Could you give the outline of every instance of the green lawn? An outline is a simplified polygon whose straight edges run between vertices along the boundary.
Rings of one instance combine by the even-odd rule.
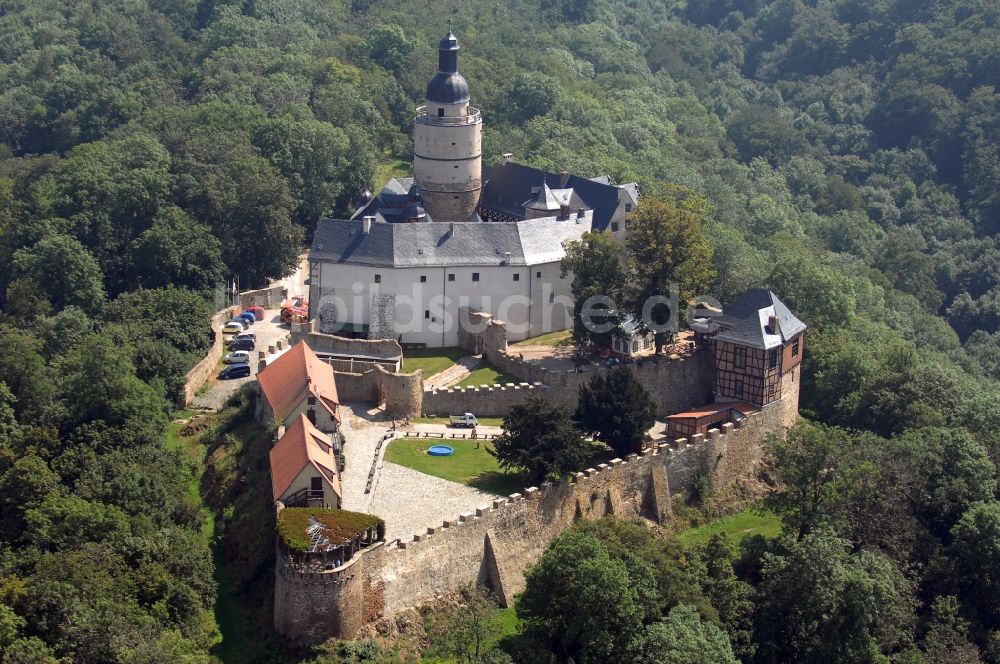
[[[677,540],[686,546],[697,546],[705,544],[714,535],[718,533],[725,533],[734,544],[738,545],[740,541],[746,537],[759,534],[768,537],[775,537],[780,534],[781,526],[780,518],[770,511],[758,508],[751,508],[738,513],[716,519],[706,524],[680,532],[676,536]]]
[[[449,368],[468,353],[460,348],[434,348],[430,349],[414,349],[404,351],[403,372],[412,372],[422,368],[424,380]]]
[[[383,163],[378,166],[376,171],[375,188],[372,193],[377,195],[392,177],[403,177],[410,176],[412,168],[410,161],[399,159],[394,159]]]
[[[540,346],[559,347],[572,345],[572,335],[570,330],[564,330],[534,337],[510,345],[513,346]]]
[[[522,382],[518,378],[511,376],[491,366],[487,365],[473,371],[464,379],[457,384],[457,387],[477,387],[483,385],[487,385],[512,383],[516,384]]]
[[[497,460],[486,452],[487,441],[467,439],[399,438],[391,442],[385,453],[386,460],[424,473],[500,495],[507,495],[522,490],[526,485],[523,475],[502,472]],[[426,453],[427,448],[436,444],[444,444],[454,448],[454,454],[446,457],[434,457]]]

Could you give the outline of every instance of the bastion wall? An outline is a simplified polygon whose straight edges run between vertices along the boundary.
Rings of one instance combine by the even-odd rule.
[[[472,583],[489,586],[506,606],[524,589],[524,572],[540,557],[551,540],[580,519],[596,519],[610,515],[625,518],[647,518],[661,523],[671,519],[670,494],[689,490],[696,476],[705,475],[715,491],[749,477],[763,461],[768,434],[781,434],[788,421],[789,404],[776,402],[743,420],[685,439],[659,445],[640,453],[578,472],[558,483],[537,486],[487,504],[470,505],[468,510],[447,520],[415,528],[412,536],[367,549],[338,569],[322,573],[298,571],[291,562],[278,556],[275,593],[275,627],[281,634],[300,643],[316,643],[331,637],[353,638],[363,626]]]

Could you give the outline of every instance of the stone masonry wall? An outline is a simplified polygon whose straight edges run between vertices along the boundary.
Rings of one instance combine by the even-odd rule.
[[[644,517],[662,522],[670,517],[670,493],[688,490],[695,474],[705,473],[716,490],[745,477],[754,460],[762,456],[768,433],[782,433],[787,410],[779,401],[744,420],[685,439],[573,474],[570,478],[474,507],[447,520],[416,529],[413,536],[365,551],[341,568],[320,574],[300,573],[280,559],[276,576],[275,624],[279,632],[295,640],[314,643],[335,636],[352,639],[359,629],[357,610],[361,610],[365,624],[455,590],[465,583],[488,584],[508,607],[516,594],[524,589],[524,571],[541,556],[551,540],[580,519],[596,519],[609,515],[627,518]],[[353,576],[338,586],[326,580],[326,576],[349,568]],[[309,576],[318,577],[313,585]]]
[[[210,332],[213,336],[213,343],[203,359],[198,362],[186,375],[185,390],[185,405],[191,402],[196,394],[214,373],[221,357],[224,341],[224,336],[221,332],[221,328],[229,318],[229,310],[228,308],[214,314],[210,321]]]
[[[477,387],[423,390],[422,411],[427,416],[444,416],[472,412],[481,417],[502,417],[508,414],[512,406],[524,403],[528,397],[537,394],[549,397],[551,390],[540,383],[532,384],[518,384],[509,383],[504,385],[485,385]]]

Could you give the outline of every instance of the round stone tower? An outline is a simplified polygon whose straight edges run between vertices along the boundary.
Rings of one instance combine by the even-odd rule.
[[[464,222],[470,220],[478,204],[482,186],[481,151],[482,120],[480,110],[469,106],[469,87],[466,81],[458,72],[458,42],[450,29],[439,45],[439,70],[427,86],[426,105],[417,108],[414,131],[414,177],[426,210],[434,222]]]

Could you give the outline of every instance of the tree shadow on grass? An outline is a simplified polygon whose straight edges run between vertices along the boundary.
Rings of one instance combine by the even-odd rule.
[[[479,490],[493,493],[503,496],[522,491],[528,485],[525,476],[521,473],[507,473],[499,471],[484,471],[469,481],[468,485]]]

